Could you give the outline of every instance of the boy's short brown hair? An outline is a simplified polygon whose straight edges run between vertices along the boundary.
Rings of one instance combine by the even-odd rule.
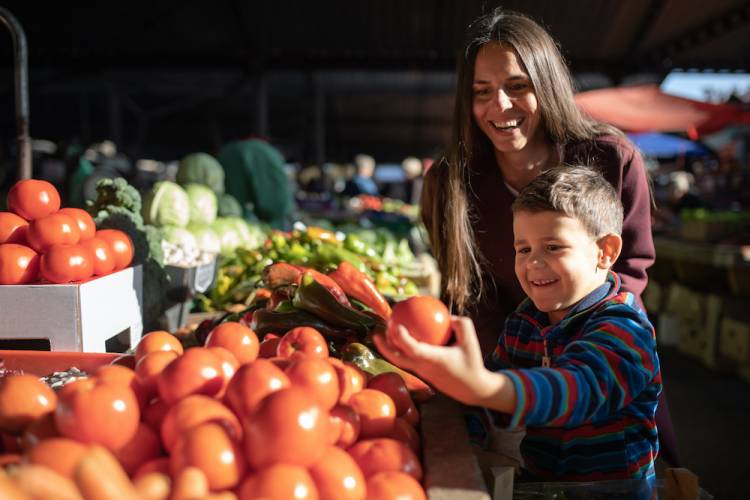
[[[622,234],[623,210],[621,201],[611,184],[598,172],[591,167],[579,166],[559,166],[543,172],[520,191],[512,206],[513,213],[550,211],[559,212],[580,221],[589,233],[596,239],[608,234]]]

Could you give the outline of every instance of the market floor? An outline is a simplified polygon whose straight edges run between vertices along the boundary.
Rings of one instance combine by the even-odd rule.
[[[750,385],[734,375],[718,373],[706,367],[698,361],[684,355],[673,348],[660,347],[659,352],[666,392],[676,434],[682,466],[689,469],[699,476],[701,486],[718,500],[727,499],[750,499],[750,461],[747,456],[750,449]]]

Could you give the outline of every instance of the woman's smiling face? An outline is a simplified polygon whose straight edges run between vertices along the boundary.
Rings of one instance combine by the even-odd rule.
[[[562,320],[572,307],[606,280],[608,268],[600,265],[601,248],[596,239],[592,237],[579,220],[558,212],[550,211],[535,212],[519,211],[514,214],[515,272],[522,288],[540,311],[547,312],[553,324]]]
[[[514,50],[496,43],[490,43],[480,48],[477,54],[474,68],[472,108],[475,123],[489,139],[499,153],[511,153],[523,150],[539,134],[541,117],[537,99],[532,82],[521,61]]]

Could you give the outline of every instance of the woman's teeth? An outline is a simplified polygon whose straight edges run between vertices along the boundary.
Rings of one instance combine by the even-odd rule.
[[[491,121],[492,125],[497,129],[504,130],[509,130],[518,127],[523,120],[510,120],[508,121]]]

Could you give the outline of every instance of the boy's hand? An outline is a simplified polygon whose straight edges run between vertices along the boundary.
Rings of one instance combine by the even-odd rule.
[[[507,377],[488,371],[484,366],[480,347],[472,321],[468,318],[453,316],[451,322],[457,341],[451,346],[436,346],[418,341],[401,325],[395,331],[391,330],[385,335],[376,335],[373,340],[381,354],[392,363],[415,373],[426,380],[443,393],[466,404],[498,408],[493,404],[487,403],[497,395]]]

